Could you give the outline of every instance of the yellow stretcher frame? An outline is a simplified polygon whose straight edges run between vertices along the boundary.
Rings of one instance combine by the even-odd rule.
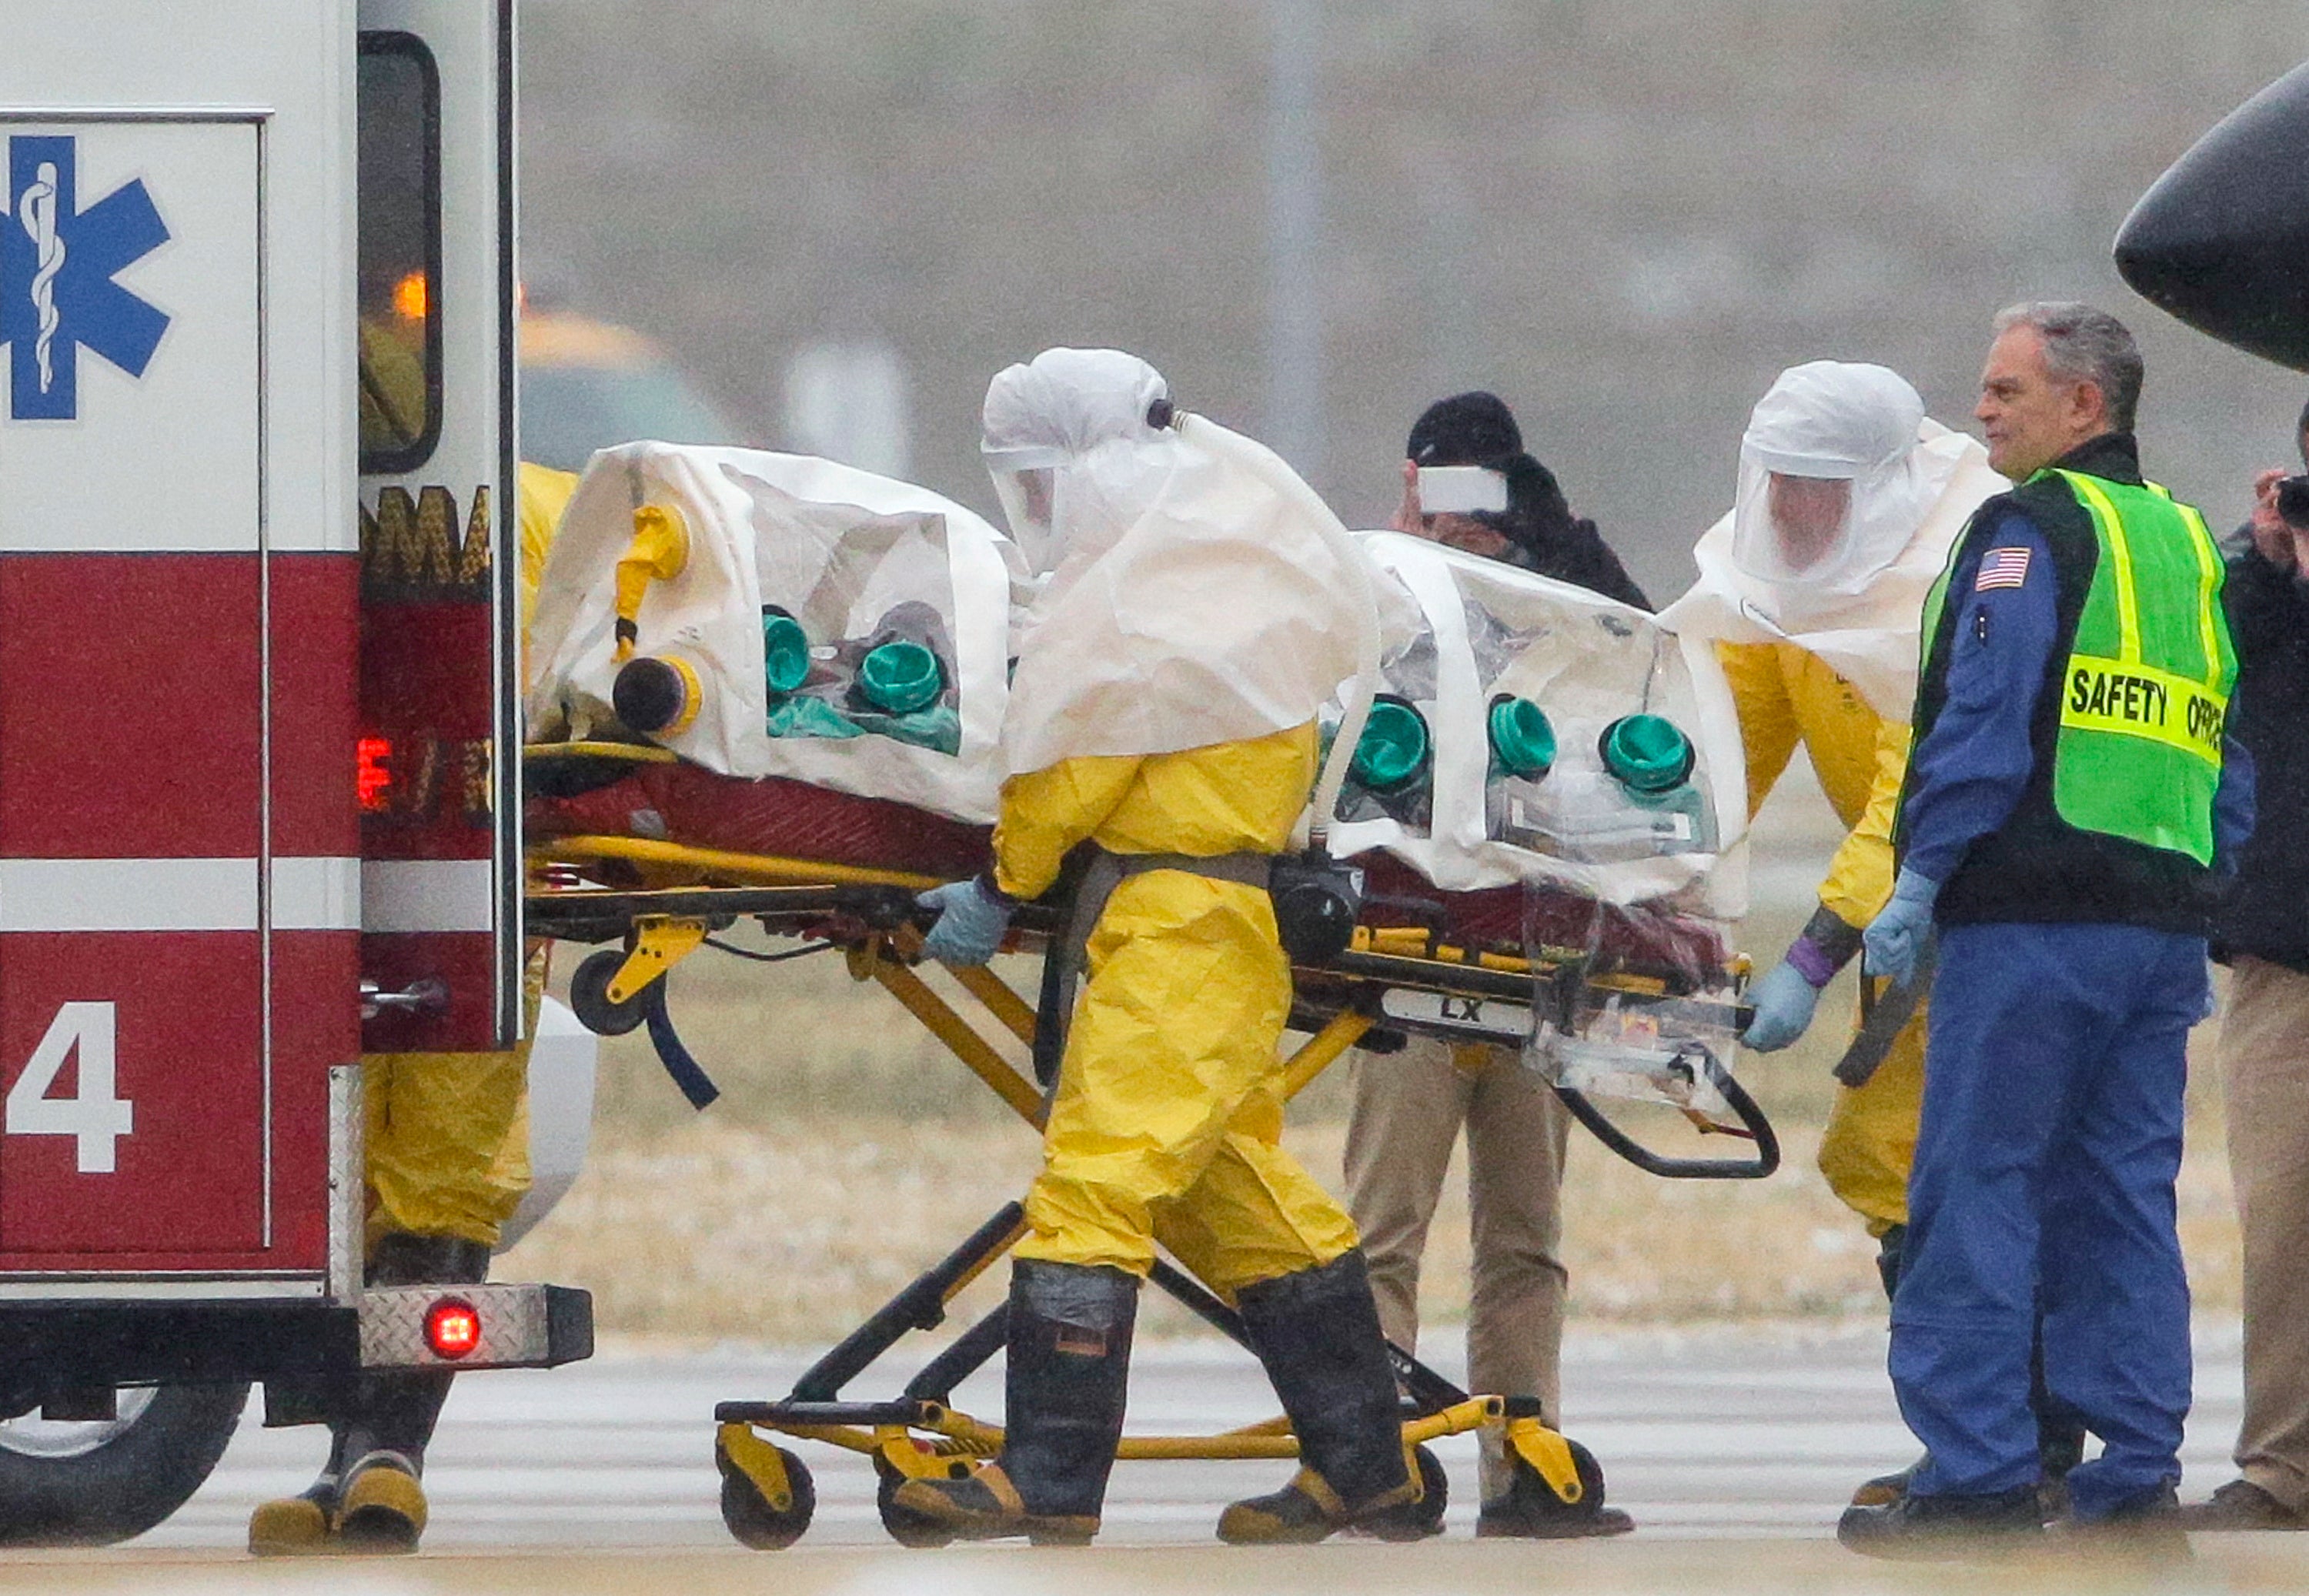
[[[542,841],[529,850],[532,932],[598,941],[623,938],[624,953],[595,953],[573,979],[573,1007],[595,1029],[630,1030],[648,1003],[662,1004],[665,975],[705,943],[710,930],[744,917],[791,933],[805,924],[842,946],[852,979],[881,986],[1028,1126],[1043,1125],[1044,1092],[914,969],[921,936],[908,916],[910,896],[939,878],[621,836],[584,836]],[[909,1522],[890,1495],[904,1479],[956,1475],[1000,1450],[1002,1429],[952,1407],[946,1394],[999,1348],[997,1311],[938,1356],[895,1402],[842,1402],[839,1389],[910,1330],[937,1325],[951,1300],[1025,1236],[1023,1209],[1013,1202],[827,1354],[782,1402],[723,1402],[715,1412],[724,1522],[741,1542],[765,1550],[790,1545],[806,1531],[815,1503],[807,1466],[762,1432],[831,1445],[876,1460],[885,1527],[904,1545],[944,1544],[935,1527]],[[1284,1063],[1284,1096],[1295,1096],[1373,1027],[1376,1005],[1356,990],[1377,983],[1458,996],[1471,1006],[1530,992],[1549,969],[1518,953],[1447,945],[1426,931],[1361,928],[1343,960],[1298,974],[1342,1000]],[[1431,1527],[1440,1529],[1441,1470],[1419,1450],[1429,1440],[1492,1426],[1561,1503],[1578,1504],[1601,1479],[1592,1458],[1538,1419],[1535,1400],[1464,1393],[1398,1349],[1390,1351],[1419,1413],[1404,1423],[1405,1454],[1434,1489]],[[1210,1436],[1125,1436],[1118,1460],[1291,1458],[1298,1453],[1286,1419],[1279,1418]],[[990,969],[954,970],[954,978],[1005,1032],[1032,1048],[1038,1031],[1038,1012]],[[1744,1127],[1695,1123],[1753,1137],[1758,1155],[1735,1166],[1648,1157],[1658,1173],[1765,1174],[1777,1163],[1777,1143],[1763,1116],[1725,1074]],[[1242,1339],[1233,1311],[1175,1266],[1159,1259],[1150,1278],[1225,1333]],[[1636,1146],[1569,1092],[1572,1110],[1625,1157]],[[609,865],[641,883],[635,888],[588,888],[584,878]],[[1047,946],[1056,927],[1027,911],[1017,941]],[[1597,977],[1597,984],[1644,995],[1642,976]]]

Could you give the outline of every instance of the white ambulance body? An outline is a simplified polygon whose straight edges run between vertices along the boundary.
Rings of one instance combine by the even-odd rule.
[[[250,1381],[446,1361],[468,1367],[559,1363],[591,1346],[584,1294],[523,1285],[456,1289],[480,1320],[480,1344],[445,1350],[433,1337],[442,1290],[363,1291],[359,1058],[364,1051],[489,1050],[519,1036],[520,884],[515,662],[513,4],[508,0],[11,0],[0,20],[0,1540],[52,1537],[56,1493],[143,1497],[90,1510],[88,1534],[129,1533],[170,1511],[212,1463]],[[189,1481],[153,1477],[208,1447]]]

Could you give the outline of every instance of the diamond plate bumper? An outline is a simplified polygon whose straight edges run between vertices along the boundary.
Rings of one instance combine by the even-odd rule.
[[[475,1369],[552,1367],[590,1357],[592,1350],[592,1297],[583,1290],[537,1284],[430,1285],[368,1289],[358,1298],[360,1363],[366,1368],[415,1368]],[[475,1310],[480,1335],[471,1352],[449,1359],[435,1352],[426,1336],[427,1316],[437,1303],[460,1301]]]

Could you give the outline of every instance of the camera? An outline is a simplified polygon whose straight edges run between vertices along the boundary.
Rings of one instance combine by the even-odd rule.
[[[2279,515],[2287,526],[2299,531],[2309,531],[2309,473],[2287,477],[2277,484],[2275,502]]]

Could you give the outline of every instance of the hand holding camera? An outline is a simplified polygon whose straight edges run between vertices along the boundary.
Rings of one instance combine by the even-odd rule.
[[[2255,480],[2255,503],[2249,525],[2257,551],[2271,564],[2299,575],[2309,573],[2309,474],[2289,475],[2279,469],[2261,471]]]

